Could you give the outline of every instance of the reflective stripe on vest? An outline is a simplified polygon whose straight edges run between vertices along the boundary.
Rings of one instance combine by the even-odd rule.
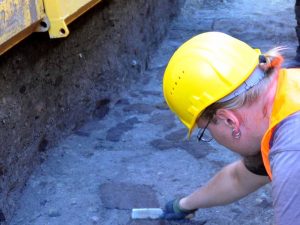
[[[271,137],[272,139],[273,132],[277,124],[278,124],[287,117],[292,114],[300,110],[300,69],[282,69],[279,73],[276,93],[272,111],[270,121],[269,127],[262,140],[261,145],[261,151],[264,165],[269,176],[272,180],[272,173],[269,159],[270,143]]]

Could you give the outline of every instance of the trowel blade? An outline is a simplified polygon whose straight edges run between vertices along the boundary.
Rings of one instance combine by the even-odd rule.
[[[132,213],[131,215],[132,219],[160,219],[163,214],[163,210],[160,208],[134,208],[133,210],[132,208]]]

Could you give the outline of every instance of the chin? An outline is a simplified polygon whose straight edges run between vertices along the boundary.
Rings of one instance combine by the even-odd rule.
[[[251,151],[248,150],[247,152],[243,152],[242,155],[240,152],[240,155],[244,157],[248,157],[255,156],[261,152],[260,149],[259,150]]]

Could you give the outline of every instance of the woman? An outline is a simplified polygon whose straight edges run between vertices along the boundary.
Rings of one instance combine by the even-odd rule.
[[[263,54],[258,49],[254,49],[245,43],[226,34],[218,32],[208,32],[199,35],[187,41],[173,55],[166,69],[163,82],[164,96],[170,108],[188,128],[189,136],[197,125],[200,129],[198,137],[199,141],[207,141],[205,133],[208,129],[213,138],[220,144],[243,156],[243,159],[227,166],[214,176],[207,184],[186,197],[167,202],[163,218],[168,219],[183,219],[188,217],[198,209],[227,204],[240,199],[271,181],[276,224],[295,224],[295,221],[300,221],[300,184],[300,119],[300,71],[296,69],[284,69],[280,67],[283,61],[278,48]]]

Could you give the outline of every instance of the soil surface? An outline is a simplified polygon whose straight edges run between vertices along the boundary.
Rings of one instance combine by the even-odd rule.
[[[101,0],[101,1],[69,25],[70,35],[66,38],[49,39],[48,32],[36,32],[26,38],[0,57],[0,174],[0,224],[5,225],[11,220],[21,193],[26,182],[33,171],[45,159],[44,155],[68,136],[92,119],[101,119],[108,113],[110,103],[139,79],[148,66],[150,58],[164,39],[170,23],[178,14],[185,0],[135,0],[129,1]],[[2,27],[2,15],[5,11],[2,6],[4,1],[0,0],[0,14]],[[15,2],[7,5],[7,9],[19,5]],[[10,10],[15,16],[17,12]],[[0,27],[0,37],[2,32]]]
[[[207,209],[198,210],[195,218],[190,221],[168,221],[130,220],[131,209],[141,207],[162,207],[170,199],[187,194],[206,183],[211,177],[225,165],[238,159],[240,157],[215,143],[205,144],[196,142],[195,134],[190,141],[186,141],[186,129],[169,110],[164,102],[161,85],[164,69],[170,57],[177,47],[186,40],[199,33],[213,30],[226,32],[264,51],[281,44],[289,48],[285,51],[286,59],[293,59],[298,44],[294,28],[296,24],[293,7],[294,1],[288,0],[259,1],[247,0],[187,0],[181,14],[171,25],[167,37],[151,60],[147,70],[136,84],[122,94],[121,98],[103,103],[100,119],[87,123],[50,151],[44,162],[32,175],[24,189],[19,208],[10,225],[110,225],[134,225],[138,224],[149,225],[167,224],[246,225],[273,225],[272,200],[270,194],[270,184],[239,201],[229,205]]]

